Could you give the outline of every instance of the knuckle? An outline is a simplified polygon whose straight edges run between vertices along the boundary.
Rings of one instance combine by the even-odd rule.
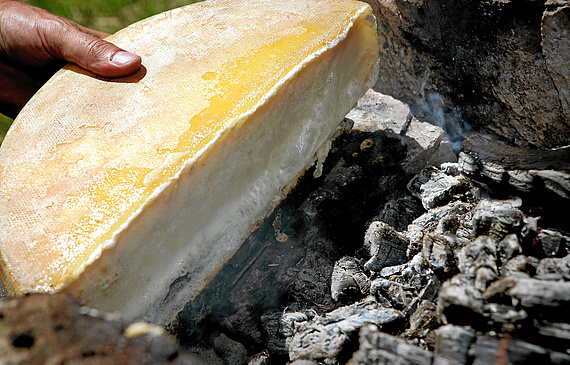
[[[57,53],[55,56],[59,56],[63,53],[62,46],[60,39],[62,35],[64,36],[69,33],[70,27],[73,27],[73,23],[62,18],[58,17],[50,17],[38,20],[34,24],[35,31],[44,46],[46,50]]]
[[[111,56],[111,52],[110,51],[107,43],[99,39],[94,38],[87,40],[85,45],[89,59],[99,61],[106,61],[110,60]]]

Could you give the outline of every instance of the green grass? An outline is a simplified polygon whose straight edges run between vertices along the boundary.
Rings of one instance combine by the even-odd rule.
[[[72,20],[84,26],[109,33],[113,33],[137,21],[166,10],[178,7],[199,1],[200,0],[88,0],[23,0],[27,3],[47,10],[53,13]],[[10,118],[0,114],[0,144],[12,121]]]
[[[166,10],[189,4],[198,0],[156,0],[152,1],[146,0],[24,0],[25,2],[45,9],[53,13],[67,18],[87,27],[92,28],[109,33],[113,33],[122,28],[137,21]]]
[[[12,122],[12,119],[0,114],[0,143],[3,141],[4,137],[10,126]]]

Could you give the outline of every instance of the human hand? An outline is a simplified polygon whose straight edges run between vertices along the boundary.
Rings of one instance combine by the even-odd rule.
[[[52,14],[44,10],[18,1],[0,0],[0,113],[14,117],[39,88],[61,67],[67,62],[72,62],[98,75],[105,77],[118,77],[130,75],[141,67],[141,57],[125,51],[108,42],[102,40],[107,34],[83,27],[67,19]]]

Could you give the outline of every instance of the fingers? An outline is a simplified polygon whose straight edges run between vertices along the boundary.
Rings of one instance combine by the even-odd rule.
[[[137,71],[141,65],[141,58],[137,55],[125,51],[102,39],[108,36],[109,34],[77,25],[80,32],[78,36],[87,42],[92,42],[90,47],[85,50],[78,49],[75,55],[81,55],[74,62],[91,71],[102,76],[113,77],[129,75]]]
[[[117,77],[129,75],[137,71],[141,65],[141,58],[118,47],[109,42],[100,39],[90,34],[85,33],[78,29],[73,30],[68,30],[66,37],[53,38],[49,47],[64,60],[75,63],[84,68],[104,77]]]
[[[61,18],[47,26],[44,27],[45,37],[44,45],[49,53],[60,59],[78,64],[80,66],[101,76],[108,77],[117,77],[129,75],[137,71],[141,65],[141,58],[118,47],[111,43],[99,38],[106,37],[105,33],[95,31],[82,27],[65,19]]]
[[[83,27],[71,21],[52,14],[46,11],[21,2],[0,0],[0,52],[6,55],[17,64],[35,67],[42,67],[51,63],[56,60],[61,60],[74,63],[101,76],[108,77],[117,77],[129,75],[137,71],[141,65],[141,58],[118,47],[109,42],[102,40],[108,34]]]

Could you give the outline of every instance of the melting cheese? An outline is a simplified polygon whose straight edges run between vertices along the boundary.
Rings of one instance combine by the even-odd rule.
[[[194,297],[240,245],[255,221],[264,217],[305,169],[345,115],[376,78],[378,50],[374,19],[368,5],[353,1],[297,0],[284,2],[261,0],[221,0],[199,3],[160,14],[132,25],[110,37],[110,41],[143,57],[143,68],[134,75],[119,79],[104,79],[70,64],[60,71],[32,98],[15,121],[0,150],[0,260],[2,282],[10,294],[67,290],[89,306],[108,311],[121,311],[126,318],[164,322],[180,304]],[[183,274],[191,277],[183,296],[162,304],[171,282]]]

